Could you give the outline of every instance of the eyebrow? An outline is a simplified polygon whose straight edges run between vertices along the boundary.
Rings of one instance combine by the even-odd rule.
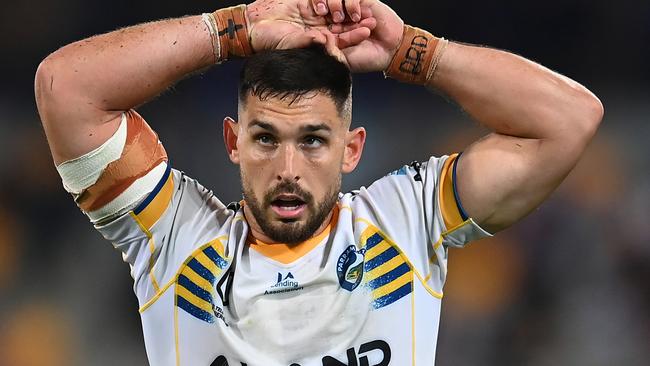
[[[301,127],[300,130],[304,132],[316,132],[320,131],[331,132],[331,127],[324,123],[321,123],[317,124],[309,124]]]
[[[324,123],[317,123],[315,124],[307,124],[300,127],[301,132],[316,132],[320,131],[331,132],[331,127]],[[250,122],[248,129],[250,129],[254,127],[258,127],[266,130],[272,133],[277,134],[278,132],[277,128],[270,123],[255,119]]]
[[[260,121],[255,119],[256,120],[251,121],[248,127],[248,129],[250,129],[254,127],[259,127],[275,134],[278,132],[276,128],[271,124],[267,122]]]

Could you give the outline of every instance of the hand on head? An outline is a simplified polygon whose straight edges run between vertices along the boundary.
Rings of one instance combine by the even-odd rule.
[[[331,55],[347,65],[354,72],[383,71],[388,65],[401,39],[403,31],[403,22],[388,6],[376,0],[285,0],[280,2],[276,0],[259,0],[247,6],[247,15],[252,46],[255,51],[271,49],[303,48],[315,43],[323,45]]]

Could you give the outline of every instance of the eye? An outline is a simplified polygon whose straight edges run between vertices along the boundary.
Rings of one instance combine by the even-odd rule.
[[[273,146],[275,143],[275,141],[273,137],[267,134],[262,134],[255,137],[256,142],[264,146]]]
[[[303,144],[304,146],[310,148],[314,148],[321,147],[325,142],[326,141],[322,138],[317,136],[308,136],[304,139]]]

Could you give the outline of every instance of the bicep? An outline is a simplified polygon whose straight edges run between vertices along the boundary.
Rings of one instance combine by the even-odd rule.
[[[488,231],[495,232],[504,229],[522,218],[539,205],[561,182],[575,164],[582,148],[573,142],[559,139],[538,139],[524,138],[493,133],[472,144],[462,155],[457,164],[457,188],[460,199],[467,214]]]

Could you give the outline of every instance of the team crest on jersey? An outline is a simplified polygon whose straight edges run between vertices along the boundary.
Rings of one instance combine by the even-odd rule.
[[[364,261],[365,249],[357,250],[356,246],[350,245],[340,256],[337,262],[337,273],[340,285],[344,290],[352,291],[357,288],[363,279],[364,269]]]

